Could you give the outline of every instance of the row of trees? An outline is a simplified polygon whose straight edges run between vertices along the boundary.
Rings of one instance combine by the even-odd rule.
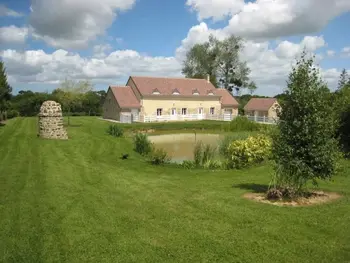
[[[42,103],[47,100],[55,100],[61,104],[64,112],[67,116],[74,115],[102,115],[102,106],[107,92],[103,90],[98,91],[94,91],[91,82],[87,81],[75,81],[66,79],[54,90],[50,93],[46,92],[34,92],[29,90],[23,91],[24,90],[19,91],[17,95],[12,95],[12,88],[8,83],[4,65],[3,62],[0,62],[0,121],[4,119],[19,116],[34,116],[38,114]]]

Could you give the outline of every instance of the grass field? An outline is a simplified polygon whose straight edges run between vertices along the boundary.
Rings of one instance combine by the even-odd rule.
[[[106,135],[105,130],[109,123],[93,118],[72,118],[73,127],[68,127],[69,141],[44,140],[37,138],[37,120],[33,118],[15,118],[0,128],[0,262],[207,262],[350,262],[350,180],[349,173],[350,163],[345,163],[344,173],[335,177],[335,181],[320,184],[321,189],[343,193],[343,198],[330,204],[308,207],[278,207],[242,199],[243,193],[266,189],[272,171],[270,167],[263,166],[241,171],[226,171],[186,170],[173,166],[156,167],[150,165],[132,151],[132,145],[129,139],[119,139]],[[120,160],[121,153],[130,153],[130,160]]]

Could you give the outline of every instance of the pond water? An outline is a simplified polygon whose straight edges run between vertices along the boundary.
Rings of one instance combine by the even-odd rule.
[[[222,137],[222,135],[216,134],[203,134],[187,133],[182,134],[173,134],[161,135],[149,136],[149,138],[154,144],[156,148],[163,148],[168,154],[171,158],[173,162],[181,163],[185,160],[193,160],[194,158],[193,153],[196,142],[201,141],[205,144],[209,144],[215,146],[219,146],[219,141]]]

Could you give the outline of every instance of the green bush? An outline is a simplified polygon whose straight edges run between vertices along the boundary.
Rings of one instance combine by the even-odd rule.
[[[7,118],[9,119],[17,117],[20,115],[18,111],[16,110],[15,110],[11,109],[13,110],[8,110],[7,113]]]
[[[147,135],[142,133],[137,133],[134,137],[134,150],[138,153],[142,155],[147,155],[152,152],[152,144]]]
[[[230,122],[230,131],[259,131],[261,128],[263,124],[261,124],[251,121],[247,118],[243,116],[238,116]]]
[[[238,140],[234,141],[229,145],[228,150],[228,155],[229,157],[227,161],[228,168],[234,168],[238,169],[246,167],[263,162],[269,158],[271,153],[271,142],[270,138],[264,135],[259,135],[254,137],[252,136],[245,140]]]
[[[160,165],[165,164],[170,162],[170,159],[167,153],[164,149],[156,149],[154,148],[149,155],[149,161],[154,165]]]
[[[124,133],[123,129],[119,126],[115,124],[116,125],[110,125],[107,130],[107,133],[112,136],[117,137],[122,137]]]
[[[213,169],[211,170],[219,169],[223,167],[223,164],[218,160],[211,159],[209,160],[203,164],[203,168],[208,169]]]
[[[196,165],[194,161],[186,160],[182,162],[181,166],[186,169],[192,169],[196,168]]]
[[[222,139],[219,142],[219,147],[218,147],[220,155],[226,158],[228,157],[228,148],[231,143],[236,140],[240,140],[248,138],[251,133],[241,132],[239,133],[234,133],[227,135]]]

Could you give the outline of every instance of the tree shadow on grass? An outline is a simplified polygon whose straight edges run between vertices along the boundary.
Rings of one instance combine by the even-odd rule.
[[[268,185],[259,184],[251,183],[242,183],[244,184],[240,184],[234,185],[231,187],[236,188],[247,190],[250,190],[254,192],[255,193],[263,193],[267,192],[268,188]]]
[[[1,123],[0,121],[0,127],[4,127],[6,124],[5,123]]]

